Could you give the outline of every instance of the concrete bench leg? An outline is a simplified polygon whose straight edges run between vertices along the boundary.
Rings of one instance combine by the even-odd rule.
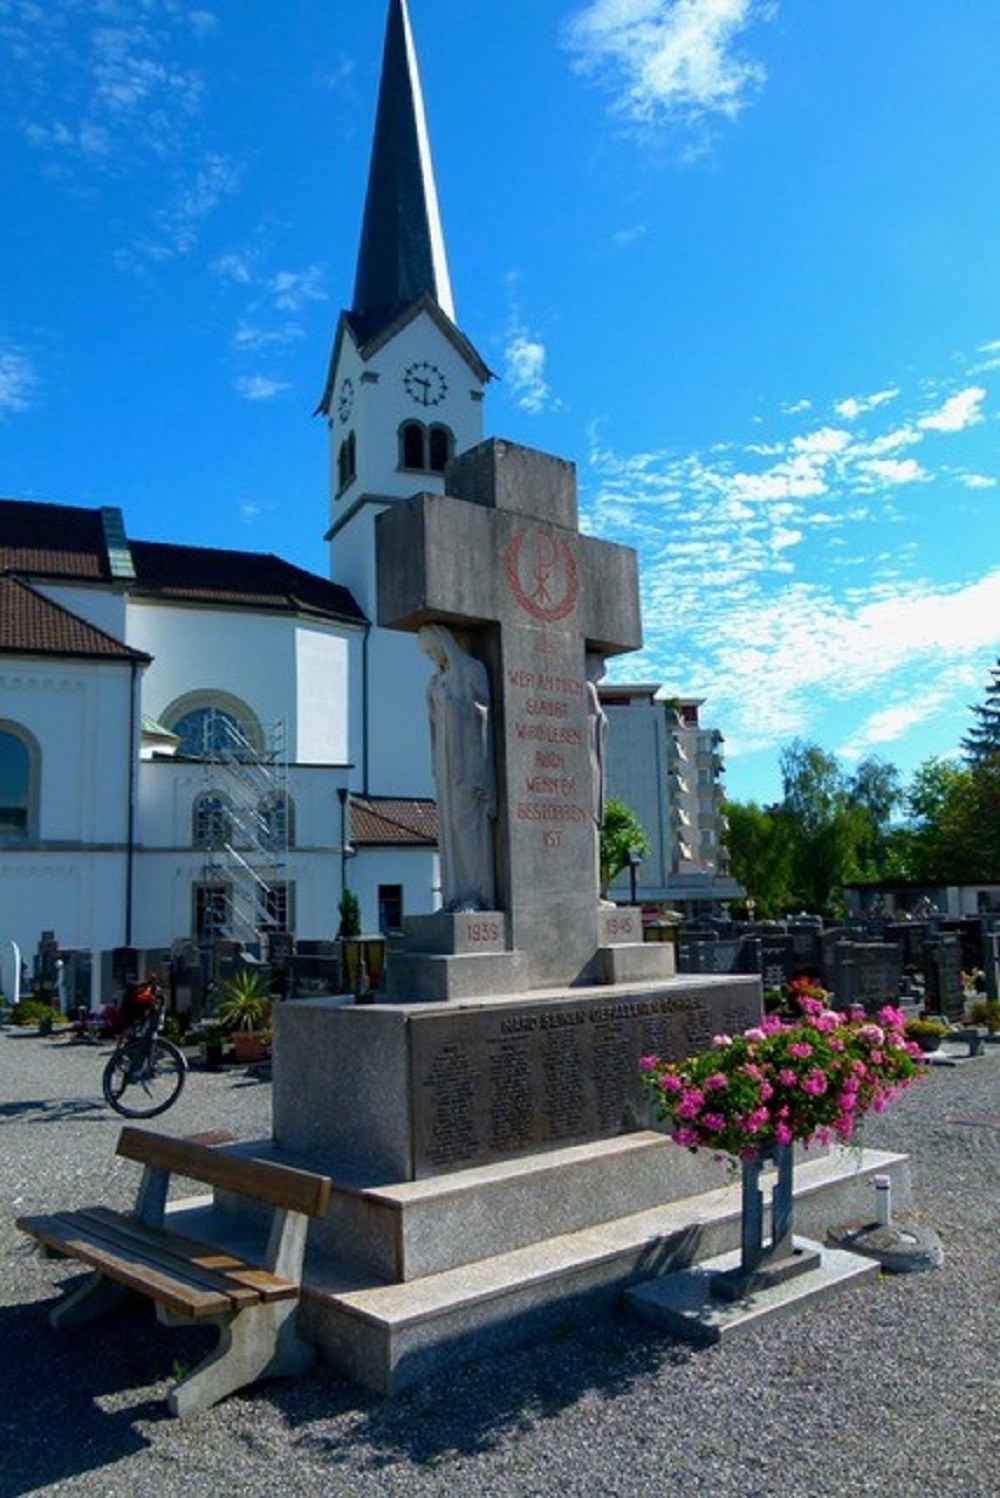
[[[221,1323],[218,1345],[191,1374],[176,1385],[167,1399],[171,1414],[181,1417],[202,1412],[227,1395],[261,1378],[294,1375],[307,1371],[315,1360],[315,1349],[299,1337],[295,1329],[296,1301],[281,1301],[247,1307],[231,1320]],[[177,1324],[177,1318],[158,1307],[159,1318],[168,1324]]]
[[[66,1295],[49,1313],[49,1321],[52,1328],[61,1329],[82,1327],[136,1298],[128,1288],[108,1279],[98,1272],[94,1272],[75,1290]]]

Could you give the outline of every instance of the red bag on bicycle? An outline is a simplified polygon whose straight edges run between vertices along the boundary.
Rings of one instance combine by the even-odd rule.
[[[145,1019],[156,1005],[157,997],[154,986],[150,981],[127,983],[121,1005],[121,1018],[123,1027],[127,1028]]]

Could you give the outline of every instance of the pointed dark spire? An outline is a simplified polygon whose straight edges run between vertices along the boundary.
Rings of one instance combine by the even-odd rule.
[[[418,69],[405,0],[390,0],[374,139],[351,317],[363,343],[375,335],[395,314],[428,292],[450,319],[455,320]]]

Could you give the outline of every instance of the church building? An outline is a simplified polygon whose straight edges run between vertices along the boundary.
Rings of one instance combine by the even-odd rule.
[[[438,905],[437,833],[424,698],[430,667],[412,637],[377,627],[375,520],[391,504],[420,492],[443,493],[449,460],[483,440],[483,397],[491,372],[456,322],[417,64],[405,0],[390,0],[379,98],[352,304],[339,317],[319,406],[328,434],[330,579],[308,573],[273,555],[141,541],[118,509],[0,500],[0,990],[16,949],[29,958],[46,930],[63,950],[167,949],[178,940],[203,943],[218,937],[263,947],[276,932],[313,942],[334,938],[343,888],[359,896],[365,930],[396,930],[405,915]]]

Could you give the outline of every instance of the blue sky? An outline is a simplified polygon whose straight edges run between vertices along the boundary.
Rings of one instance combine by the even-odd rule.
[[[487,396],[486,430],[576,460],[585,527],[640,550],[647,645],[613,673],[707,699],[702,715],[727,735],[729,794],[766,800],[779,794],[778,750],[796,735],[815,738],[850,764],[873,751],[909,772],[929,755],[954,753],[1000,649],[1000,89],[1000,4],[988,0],[549,0],[410,0],[459,322],[499,377]],[[334,325],[353,284],[385,14],[383,0],[50,0],[0,0],[0,190],[0,494],[124,509],[132,536],[274,551],[324,573],[325,429],[311,414],[321,393]]]

